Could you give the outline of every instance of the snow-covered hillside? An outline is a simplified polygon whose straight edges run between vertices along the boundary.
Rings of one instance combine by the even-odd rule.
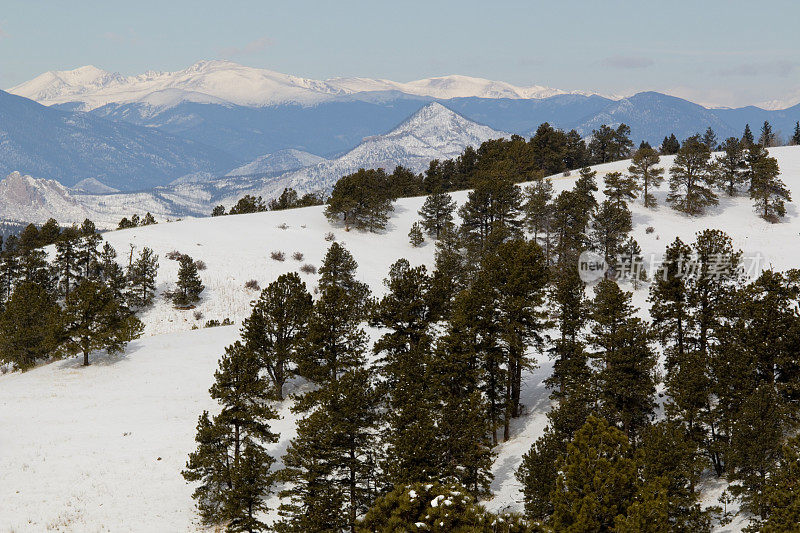
[[[297,77],[268,70],[248,67],[229,61],[200,61],[185,69],[174,72],[148,72],[134,76],[123,76],[117,73],[108,72],[91,65],[64,71],[49,71],[10,89],[9,92],[26,97],[46,105],[80,102],[82,110],[91,110],[112,103],[145,103],[158,110],[184,102],[213,103],[229,103],[248,106],[261,106],[291,103],[312,104],[355,93],[397,91],[405,94],[441,98],[466,97],[527,99],[532,98],[543,98],[568,92],[537,85],[518,87],[507,83],[456,75],[418,80],[404,83],[381,79],[357,78],[335,78],[323,81]]]
[[[227,176],[241,176],[261,174],[271,174],[291,171],[318,164],[325,162],[327,159],[304,151],[293,149],[286,149],[261,156],[246,164],[238,167],[227,173]]]
[[[180,475],[188,453],[194,448],[193,437],[198,413],[216,408],[207,393],[219,355],[238,335],[237,327],[190,330],[210,319],[232,318],[238,325],[249,313],[249,304],[258,294],[243,287],[252,278],[263,286],[305,262],[318,267],[329,244],[323,236],[331,230],[359,263],[358,275],[377,295],[385,291],[382,281],[395,259],[406,256],[412,264],[433,265],[434,247],[430,241],[420,248],[411,248],[407,234],[425,198],[399,199],[387,230],[381,234],[362,233],[331,226],[320,207],[245,215],[188,220],[108,233],[103,236],[122,254],[132,246],[150,246],[160,255],[159,291],[173,287],[178,265],[164,256],[174,249],[206,262],[207,269],[199,272],[207,288],[197,309],[204,316],[196,320],[192,311],[178,311],[161,299],[141,317],[146,324],[145,334],[120,356],[92,355],[93,366],[81,369],[74,359],[47,364],[26,373],[0,375],[0,500],[3,504],[0,520],[1,531],[199,531],[190,492]],[[748,197],[725,198],[705,216],[692,219],[665,207],[666,185],[655,193],[660,205],[656,210],[645,209],[639,200],[632,204],[635,237],[641,244],[645,257],[658,256],[677,235],[689,243],[696,232],[709,227],[727,231],[746,257],[761,257],[761,268],[786,269],[800,265],[800,211],[791,203],[785,221],[772,226],[757,217]],[[491,509],[521,510],[522,505],[514,473],[522,456],[544,428],[548,393],[542,382],[552,368],[546,355],[537,355],[539,367],[523,377],[523,400],[527,414],[514,422],[511,439],[497,448],[492,489],[494,497],[485,503]],[[795,198],[800,198],[800,146],[771,149]],[[280,458],[294,432],[288,400],[279,407],[284,418],[275,425],[281,440],[270,447],[270,453]],[[272,250],[304,253],[304,260],[279,262],[269,259]],[[606,172],[627,169],[628,161],[597,166],[599,182]],[[571,187],[576,175],[552,177],[556,192]],[[636,290],[634,300],[646,315],[647,287]],[[318,275],[300,274],[311,289]],[[452,194],[460,205],[466,200],[467,191]],[[728,526],[724,531],[740,531],[741,521]],[[673,158],[663,157],[662,166],[669,167]],[[278,500],[273,497],[269,503],[273,510]]]
[[[389,173],[399,164],[417,173],[424,171],[433,159],[444,159],[458,157],[468,145],[477,148],[485,140],[509,137],[508,133],[497,131],[469,120],[438,103],[433,102],[424,107],[403,123],[389,133],[368,138],[352,150],[338,158],[274,178],[266,178],[252,188],[252,192],[267,197],[277,196],[285,187],[291,187],[300,192],[327,191],[343,176],[361,169],[383,168]],[[227,199],[228,204],[235,202],[236,196]]]

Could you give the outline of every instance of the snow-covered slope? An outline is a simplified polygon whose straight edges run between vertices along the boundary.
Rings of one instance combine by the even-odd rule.
[[[72,190],[82,193],[94,193],[99,194],[120,192],[119,190],[108,186],[95,178],[87,178],[82,180],[72,187]]]
[[[296,170],[302,168],[322,163],[328,159],[304,151],[293,149],[286,149],[261,156],[246,164],[238,167],[227,173],[227,176],[241,176],[261,174],[271,174]]]
[[[82,369],[74,359],[51,363],[22,374],[0,375],[0,502],[0,531],[203,531],[193,510],[192,489],[179,477],[188,453],[194,449],[193,437],[198,413],[217,409],[207,394],[222,349],[238,337],[237,326],[189,331],[209,319],[230,318],[240,324],[257,293],[243,289],[246,281],[254,279],[264,286],[285,272],[298,270],[301,263],[290,260],[281,263],[270,259],[271,250],[305,253],[304,262],[319,266],[328,244],[323,235],[331,231],[359,262],[358,275],[378,296],[386,290],[381,281],[396,258],[405,257],[414,265],[433,265],[434,247],[430,241],[418,249],[410,246],[407,235],[425,198],[399,199],[384,234],[363,233],[332,226],[323,215],[323,207],[189,220],[108,233],[103,236],[120,252],[149,245],[159,254],[158,291],[172,288],[177,276],[177,264],[164,256],[175,249],[205,261],[207,269],[199,272],[207,288],[197,309],[203,316],[198,320],[191,311],[178,311],[161,299],[141,317],[146,324],[144,337],[132,343],[122,356],[92,355],[93,366]],[[727,231],[746,257],[762,257],[761,268],[786,269],[800,265],[800,211],[791,203],[783,223],[771,225],[758,218],[748,197],[725,198],[704,217],[689,218],[664,206],[667,184],[655,193],[660,205],[657,209],[645,209],[638,200],[632,204],[634,231],[646,257],[659,256],[676,235],[691,243],[696,232],[709,227]],[[514,473],[521,460],[546,423],[548,389],[542,383],[553,367],[546,354],[535,354],[539,366],[523,375],[523,401],[527,414],[513,422],[511,440],[498,446],[494,467],[493,498],[484,503],[491,509],[521,510],[522,503]],[[795,198],[800,198],[800,146],[771,149]],[[268,450],[280,459],[295,431],[289,400],[278,406],[282,418],[274,426],[281,439]],[[607,172],[627,169],[627,160],[596,167],[600,182]],[[572,186],[576,176],[553,176],[556,193]],[[647,286],[635,291],[634,302],[646,314]],[[740,531],[744,521],[740,519],[722,531]],[[311,289],[318,275],[300,274]],[[460,205],[466,200],[467,191],[452,194]],[[718,487],[711,486],[708,501],[713,504]],[[661,165],[669,168],[673,157],[663,157]],[[274,511],[278,500],[273,496],[268,503]],[[290,391],[303,385],[293,381]]]
[[[510,136],[506,133],[497,131],[469,120],[438,103],[433,101],[389,133],[368,138],[352,150],[338,158],[274,178],[266,178],[252,190],[265,197],[275,196],[286,187],[291,187],[299,192],[328,191],[340,177],[355,172],[361,168],[383,168],[390,173],[399,164],[417,173],[427,168],[431,160],[457,157],[467,146],[478,147],[483,141]],[[228,200],[235,201],[235,197]]]
[[[144,102],[155,108],[169,107],[184,101],[207,103],[230,103],[248,106],[260,106],[290,103],[313,104],[340,96],[364,92],[398,91],[404,94],[445,98],[474,96],[485,98],[542,98],[567,92],[540,86],[518,87],[507,83],[456,75],[418,80],[406,83],[364,78],[337,78],[321,81],[283,74],[268,70],[243,66],[230,61],[214,60],[198,62],[186,69],[174,72],[149,72],[134,76],[124,76],[88,66],[66,71],[51,71],[11,88],[9,92],[30,98],[46,105],[80,102],[84,110],[90,110],[112,103]]]

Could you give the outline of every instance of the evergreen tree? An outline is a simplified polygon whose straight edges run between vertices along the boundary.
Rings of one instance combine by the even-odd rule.
[[[475,327],[474,296],[470,291],[462,291],[455,299],[451,316],[444,337],[437,343],[432,361],[431,369],[437,400],[439,404],[437,426],[441,453],[441,470],[438,479],[455,479],[474,495],[487,495],[492,478],[493,442],[495,430],[486,414],[490,406],[482,387],[485,365],[481,364],[481,352],[489,343],[482,342],[479,330]]]
[[[800,145],[800,121],[797,121],[795,127],[794,132],[791,138],[790,143],[791,144],[797,146],[795,145]]]
[[[256,197],[248,194],[238,200],[236,204],[230,209],[229,213],[230,215],[254,213],[267,211],[267,206],[261,196]]]
[[[292,440],[284,457],[285,469],[281,471],[281,479],[289,483],[288,488],[280,493],[285,502],[281,504],[280,513],[283,519],[278,531],[355,531],[359,520],[371,506],[376,496],[376,428],[379,420],[378,409],[379,396],[372,385],[370,373],[364,369],[351,369],[325,385],[318,396],[318,408],[298,422],[297,437]]]
[[[0,360],[6,363],[10,363],[22,370],[32,368],[38,362],[54,355],[57,347],[58,337],[57,331],[58,325],[59,308],[42,286],[33,282],[23,282],[17,286],[0,317]]]
[[[545,179],[534,182],[524,190],[526,200],[523,206],[525,217],[525,224],[529,232],[533,234],[533,241],[539,243],[545,254],[546,262],[550,263],[552,244],[553,207],[553,186],[551,180]]]
[[[608,199],[615,203],[619,207],[636,198],[636,194],[639,188],[634,178],[624,175],[620,172],[609,172],[604,178],[605,186],[604,193]]]
[[[334,221],[342,220],[348,230],[351,225],[360,230],[367,229],[372,232],[376,232],[385,228],[389,218],[389,213],[393,210],[392,203],[394,199],[391,195],[391,188],[388,177],[382,169],[374,170],[359,169],[358,172],[340,178],[333,187],[325,213],[329,220]]]
[[[176,289],[172,294],[172,300],[174,305],[179,308],[189,308],[196,302],[200,300],[200,295],[203,291],[205,287],[199,277],[197,267],[194,260],[187,255],[181,255],[178,260],[179,261],[178,280]]]
[[[127,276],[130,287],[129,297],[133,306],[141,308],[150,305],[153,301],[156,291],[156,277],[159,265],[158,260],[158,256],[149,247],[144,247],[137,258],[131,264],[127,272]]]
[[[446,317],[450,310],[452,302],[456,295],[465,288],[470,274],[471,266],[466,260],[459,232],[452,227],[444,231],[436,242],[435,261],[435,269],[432,275],[431,288],[429,292],[429,299],[433,314],[440,317]]]
[[[56,281],[51,266],[47,263],[48,253],[41,249],[21,249],[16,260],[20,282],[28,282],[37,284],[41,287],[49,294],[56,296]]]
[[[424,237],[421,226],[419,222],[414,222],[412,225],[408,235],[409,236],[410,244],[414,247],[420,247],[424,242]]]
[[[626,158],[630,153],[633,143],[630,139],[630,129],[626,124],[621,124],[615,129],[602,124],[598,130],[593,130],[591,140],[588,145],[591,155],[593,163],[599,164]]]
[[[502,396],[507,400],[503,417],[504,441],[509,438],[509,422],[520,415],[520,398],[522,369],[531,367],[531,361],[526,358],[526,351],[530,346],[542,349],[544,331],[549,325],[546,315],[542,308],[545,300],[545,289],[548,279],[548,269],[541,248],[535,243],[522,240],[516,240],[501,244],[494,255],[486,257],[473,290],[489,291],[495,307],[495,319],[500,329],[499,340],[504,357],[505,391]]]
[[[721,181],[720,185],[724,186],[729,196],[735,196],[738,187],[746,181],[744,170],[746,166],[744,155],[744,150],[741,142],[734,137],[730,137],[724,141],[720,147],[723,153],[716,157],[715,162],[719,169]]]
[[[61,229],[57,221],[53,218],[49,218],[44,225],[40,228],[39,235],[39,246],[45,246],[53,244],[57,241],[61,231]]]
[[[143,218],[141,224],[141,226],[145,226],[157,224],[157,223],[153,215],[149,212],[147,212]]]
[[[217,205],[212,209],[211,216],[213,217],[226,215],[225,208],[223,205]],[[117,229],[122,229],[122,222],[120,222],[120,227]],[[125,220],[127,219],[123,219],[123,221]]]
[[[10,235],[6,240],[0,259],[0,303],[5,303],[11,298],[14,288],[19,281],[21,274],[17,246],[18,238],[14,235]]]
[[[363,365],[366,346],[366,335],[361,325],[369,310],[369,289],[367,285],[354,279],[357,263],[349,252],[338,243],[334,242],[329,249],[324,259],[320,272],[319,291],[320,297],[316,302],[309,320],[308,331],[302,346],[297,355],[298,374],[320,384],[336,381],[341,373]]]
[[[60,292],[63,298],[67,298],[81,276],[81,257],[79,245],[80,233],[74,226],[69,228],[65,228],[56,243],[56,254],[54,262],[54,269],[59,279]]]
[[[79,230],[80,236],[80,240],[78,245],[79,267],[81,273],[81,277],[95,279],[98,275],[99,244],[102,240],[102,236],[97,232],[95,224],[90,219],[85,219]]]
[[[144,325],[114,296],[113,291],[99,282],[90,280],[83,280],[72,290],[66,300],[62,315],[62,336],[64,341],[61,348],[66,355],[83,354],[83,366],[89,366],[89,354],[94,351],[103,349],[110,353],[122,352],[128,342],[140,337]]]
[[[660,186],[663,181],[664,168],[656,166],[660,163],[660,158],[657,152],[648,145],[639,149],[633,154],[632,163],[627,170],[638,184],[638,189],[643,191],[643,199],[645,207],[655,207],[657,202],[655,198],[650,192],[651,188]]]
[[[767,156],[759,159],[755,164],[752,171],[752,186],[750,190],[750,198],[754,200],[756,208],[763,219],[774,223],[779,221],[786,214],[785,201],[791,201],[791,196],[787,186],[778,178],[780,171],[776,158]]]
[[[762,126],[760,135],[759,140],[759,144],[764,147],[771,147],[776,146],[777,140],[776,135],[773,131],[772,127],[768,121],[765,121]]]
[[[748,149],[755,144],[754,136],[750,128],[749,124],[746,124],[741,141],[742,144],[745,149]]]
[[[633,237],[629,237],[621,247],[621,263],[618,267],[622,279],[628,279],[632,284],[634,289],[638,289],[641,282],[647,280],[647,274],[643,259],[641,255],[641,248],[638,243]]]
[[[608,200],[604,200],[592,221],[592,230],[591,237],[593,248],[603,255],[606,264],[615,269],[619,266],[617,258],[622,254],[622,246],[632,228],[632,215],[625,203],[618,204]]]
[[[441,232],[453,223],[453,215],[456,205],[451,196],[445,192],[435,192],[428,196],[420,209],[418,213],[422,219],[422,226],[428,234],[434,235],[436,239],[439,239]]]
[[[18,246],[21,251],[29,250],[39,246],[39,230],[35,224],[28,224],[19,235]]]
[[[247,349],[259,359],[262,367],[266,370],[272,384],[274,399],[283,400],[283,388],[286,382],[293,374],[291,363],[297,359],[297,353],[306,332],[312,308],[311,296],[297,273],[288,273],[280,276],[262,291],[258,300],[254,303],[250,317],[244,321],[242,329],[242,339]]]
[[[670,193],[667,199],[675,209],[691,215],[701,215],[707,207],[719,203],[712,189],[716,181],[716,173],[710,161],[710,152],[707,146],[695,136],[686,140],[678,153],[670,170]]]
[[[428,484],[418,483],[398,487],[378,499],[356,528],[359,533],[429,532],[440,533],[463,532],[482,533],[532,533],[539,530],[534,529],[515,515],[489,513],[478,504],[475,498],[468,493],[463,486],[437,483]]]
[[[710,151],[714,151],[718,148],[718,143],[716,134],[713,129],[709,126],[705,132],[702,137],[702,142],[708,147]]]
[[[763,520],[756,519],[754,526],[764,533],[780,533],[789,532],[796,528],[800,520],[800,485],[798,481],[800,477],[800,437],[795,436],[789,439],[782,449],[779,462],[772,473],[764,490],[761,500],[762,509],[767,512],[767,518]]]
[[[379,357],[378,363],[383,380],[387,405],[386,428],[383,433],[386,458],[383,470],[387,482],[391,486],[438,479],[441,472],[441,452],[438,448],[437,421],[436,415],[438,400],[431,373],[431,347],[433,340],[431,329],[432,314],[428,294],[431,281],[424,266],[412,268],[407,260],[401,259],[394,263],[385,282],[388,292],[374,309],[370,322],[374,327],[388,330],[374,345],[373,350]]]
[[[654,412],[655,404],[655,378],[654,373],[656,358],[650,346],[650,333],[645,323],[635,316],[638,310],[631,305],[632,294],[623,292],[614,280],[604,279],[596,286],[594,299],[591,304],[592,324],[588,342],[596,350],[590,355],[596,360],[600,410],[608,421],[622,429],[630,441],[636,443],[643,428],[647,426]]]
[[[127,285],[127,279],[122,267],[116,262],[117,252],[107,241],[98,255],[96,262],[97,278],[108,286],[112,291],[117,299],[124,298]]]
[[[566,146],[564,158],[564,165],[567,170],[577,169],[583,167],[589,163],[589,153],[585,142],[576,130],[572,128],[566,135]]]
[[[226,531],[263,531],[267,526],[256,518],[256,514],[267,510],[263,499],[269,494],[273,480],[270,468],[274,460],[264,449],[264,444],[277,442],[279,436],[271,431],[269,421],[279,417],[269,405],[271,387],[260,375],[260,363],[239,341],[226,348],[215,375],[215,382],[208,391],[221,407],[220,413],[211,419],[207,411],[199,417],[196,439],[199,448],[190,454],[183,475],[188,482],[200,482],[193,495],[204,523],[211,525],[226,525]]]
[[[660,149],[661,155],[672,155],[676,154],[680,148],[680,143],[674,133],[667,137],[665,136]]]
[[[553,496],[554,511],[551,523],[556,531],[613,531],[615,520],[620,514],[624,516],[635,495],[637,482],[637,467],[630,444],[624,434],[600,418],[590,416],[585,424],[575,435],[574,439],[568,446],[566,455],[559,461],[559,474]]]
[[[469,193],[467,202],[460,208],[459,213],[462,220],[461,230],[463,234],[467,245],[478,258],[504,240],[516,238],[521,235],[522,220],[520,220],[522,199],[521,189],[510,180],[505,178],[484,179],[475,184],[474,190]]]

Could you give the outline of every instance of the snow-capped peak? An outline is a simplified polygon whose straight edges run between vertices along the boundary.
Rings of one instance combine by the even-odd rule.
[[[288,103],[313,104],[340,96],[366,92],[381,92],[394,91],[411,95],[443,99],[460,97],[503,98],[527,99],[532,98],[543,98],[568,92],[537,85],[518,87],[508,83],[459,75],[428,78],[405,83],[382,79],[358,78],[334,78],[323,81],[299,77],[263,69],[249,67],[227,60],[201,60],[182,70],[171,72],[149,71],[140,75],[126,76],[106,71],[91,65],[68,71],[51,71],[12,88],[7,91],[47,105],[77,102],[83,104],[83,109],[90,110],[107,104],[141,102],[157,107],[169,106],[185,101],[234,104],[248,106],[278,105]],[[170,97],[166,99],[150,96],[156,93],[167,94],[168,90]]]

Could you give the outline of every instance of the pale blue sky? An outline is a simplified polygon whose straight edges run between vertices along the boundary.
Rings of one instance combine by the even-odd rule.
[[[708,104],[741,105],[800,96],[800,1],[776,0],[763,7],[754,1],[688,0],[632,1],[614,0],[488,1],[378,1],[233,1],[178,0],[82,1],[2,0],[0,15],[0,87],[9,87],[49,70],[62,70],[89,64],[130,75],[149,70],[180,70],[200,59],[227,58],[244,64],[312,78],[343,76],[383,77],[401,81],[455,73],[506,81],[520,85],[536,84],[565,89],[577,89],[623,94],[644,90],[659,90]]]

